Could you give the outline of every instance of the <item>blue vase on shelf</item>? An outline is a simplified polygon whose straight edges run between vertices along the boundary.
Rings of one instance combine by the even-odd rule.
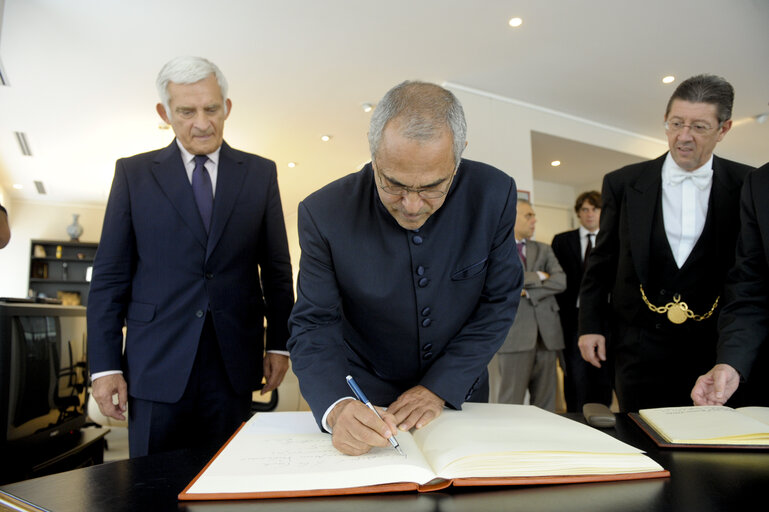
[[[79,214],[73,214],[73,222],[67,228],[67,232],[70,237],[70,241],[79,242],[79,238],[83,232],[83,227],[79,224],[78,220],[79,218]]]

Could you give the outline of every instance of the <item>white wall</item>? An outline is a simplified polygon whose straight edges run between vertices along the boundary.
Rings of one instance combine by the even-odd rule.
[[[28,290],[29,267],[32,239],[69,240],[65,227],[72,223],[72,214],[80,214],[79,221],[84,230],[80,242],[99,242],[104,215],[105,206],[91,205],[57,204],[23,201],[12,201],[9,206],[3,203],[9,211],[9,221],[11,229],[11,239],[7,247],[0,251],[0,297],[26,297]]]
[[[514,177],[519,189],[531,191],[531,198],[540,218],[537,228],[537,239],[549,243],[553,234],[571,228],[573,221],[571,211],[575,197],[581,192],[564,185],[534,180],[532,171],[531,134],[532,130],[648,158],[654,158],[667,149],[656,140],[558,112],[454,84],[444,84],[457,95],[464,107],[468,124],[468,146],[464,156],[494,165]],[[71,222],[73,213],[79,213],[84,230],[82,241],[99,242],[105,205],[50,204],[34,202],[10,201],[7,193],[0,188],[0,199],[9,212],[12,232],[11,243],[0,252],[0,296],[26,296],[28,283],[30,239],[67,239],[66,228]],[[294,275],[298,271],[299,257],[295,212],[292,208],[286,219]],[[596,183],[593,188],[600,189],[600,183]]]
[[[531,147],[531,131],[536,131],[650,159],[658,156],[668,148],[658,140],[549,109],[506,98],[456,84],[443,84],[456,95],[464,107],[468,125],[468,146],[464,156],[496,166],[514,177],[519,189],[531,191],[531,199],[536,209],[544,214],[538,222],[536,239],[548,243],[552,240],[552,234],[571,228],[573,224],[572,218],[558,210],[567,210],[571,212],[577,195],[582,192],[565,185],[534,180]],[[600,190],[601,183],[587,188]]]

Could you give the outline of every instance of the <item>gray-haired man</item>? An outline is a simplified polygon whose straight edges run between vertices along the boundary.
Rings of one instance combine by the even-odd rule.
[[[391,89],[378,105],[372,117],[369,138],[372,161],[360,171],[336,181],[306,198],[298,208],[299,235],[302,252],[296,304],[290,320],[291,337],[288,346],[301,389],[322,428],[333,432],[333,443],[343,453],[360,454],[375,446],[387,446],[389,434],[425,425],[440,414],[444,406],[459,409],[464,401],[486,401],[488,397],[487,364],[502,343],[516,313],[522,281],[522,269],[515,252],[516,185],[511,177],[492,167],[460,158],[465,145],[465,121],[461,106],[452,93],[431,83],[405,82]],[[350,373],[375,405],[389,407],[383,421],[352,397],[344,378]]]
[[[171,125],[177,138],[166,148],[118,160],[95,264],[88,305],[89,361],[93,382],[93,394],[103,414],[120,419],[129,403],[129,449],[132,457],[203,444],[220,444],[249,416],[252,390],[260,388],[264,375],[268,391],[279,385],[289,365],[285,345],[288,335],[286,324],[293,301],[292,276],[275,166],[272,161],[233,149],[223,141],[223,127],[231,109],[225,78],[213,63],[198,57],[180,57],[167,62],[156,79],[161,101],[156,107],[160,116]],[[122,326],[127,328],[124,352]],[[265,316],[267,320],[266,343],[264,333]]]

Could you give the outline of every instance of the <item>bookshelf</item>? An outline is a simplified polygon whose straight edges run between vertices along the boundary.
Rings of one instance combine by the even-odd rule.
[[[65,304],[74,304],[78,302],[83,305],[87,305],[88,293],[90,286],[90,270],[98,247],[98,243],[32,239],[30,249],[30,270],[29,283],[30,295],[38,297],[61,298]]]

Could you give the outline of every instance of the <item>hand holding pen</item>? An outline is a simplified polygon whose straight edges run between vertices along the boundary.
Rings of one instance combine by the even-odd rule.
[[[350,398],[339,402],[328,412],[326,420],[332,434],[332,442],[334,447],[341,452],[348,455],[360,455],[366,453],[373,447],[385,447],[389,445],[388,438],[398,431],[395,417],[387,411],[376,411],[373,415],[370,408],[359,400]]]
[[[372,411],[381,420],[382,418],[374,407],[351,375],[347,375],[346,379],[348,384],[358,399]],[[393,447],[397,450],[399,454],[404,455],[397,441],[393,435],[392,435],[387,439]]]

